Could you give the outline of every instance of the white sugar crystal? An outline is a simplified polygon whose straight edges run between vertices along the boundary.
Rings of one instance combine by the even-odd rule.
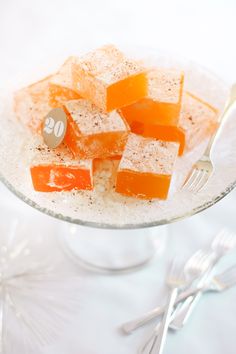
[[[183,72],[180,70],[162,68],[151,70],[148,74],[148,81],[149,85],[148,90],[148,97],[158,102],[174,103],[178,103],[180,100],[181,87],[183,83]]]
[[[116,46],[111,45],[107,45],[86,54],[80,57],[77,62],[78,63],[78,67],[80,68],[92,76],[98,76],[103,73],[106,72],[110,71],[113,67],[120,63],[124,58],[124,54],[115,47]]]
[[[33,136],[28,142],[25,148],[32,153],[32,163],[31,161],[32,166],[43,165],[51,165],[49,164],[55,165],[70,166],[77,167],[83,169],[92,169],[92,160],[79,160],[74,158],[72,154],[65,145],[60,146],[56,149],[49,149],[43,141],[40,136]]]
[[[141,136],[130,133],[127,144],[120,163],[119,170],[129,170],[138,172],[143,173],[150,173],[164,175],[171,175],[173,171],[173,167],[178,153],[179,147],[179,143],[169,142],[165,142],[158,140],[150,138],[145,138]]]
[[[77,62],[77,58],[75,57],[69,57],[56,74],[52,76],[51,80],[50,78],[50,83],[67,88],[72,89],[73,89],[72,69],[72,65]]]
[[[136,60],[132,60],[128,58],[118,49],[112,45],[109,45],[99,48],[92,52],[90,52],[83,56],[79,58],[76,62],[78,65],[78,70],[82,70],[90,76],[95,77],[98,81],[106,85],[111,85],[116,82],[126,78],[133,75],[146,71],[144,67],[141,62]]]
[[[78,100],[73,100],[66,103],[65,106],[73,119],[77,125],[80,131],[84,135],[89,135],[99,133],[126,131],[127,129],[126,125],[121,117],[116,110],[109,113],[105,113],[90,102],[90,101],[82,99]]]
[[[103,73],[98,76],[97,77],[98,80],[106,84],[107,85],[111,85],[119,81],[126,79],[126,78],[146,71],[144,67],[140,62],[126,59],[117,65],[112,67],[111,70],[103,72]]]

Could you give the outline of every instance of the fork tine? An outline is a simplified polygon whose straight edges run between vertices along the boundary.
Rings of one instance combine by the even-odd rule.
[[[218,250],[224,248],[225,248],[225,240],[227,239],[228,235],[229,234],[227,230],[225,230],[217,240],[216,238],[215,247],[216,251],[218,248]]]
[[[205,175],[203,180],[202,181],[201,185],[198,186],[198,188],[197,192],[201,191],[205,186],[208,182],[209,178],[210,180],[211,173],[205,171]]]
[[[199,190],[199,185],[200,187],[203,183],[205,176],[206,172],[203,170],[199,170],[199,173],[196,179],[194,184],[193,185],[191,189],[192,192],[195,193]]]
[[[226,246],[224,247],[230,246],[231,241],[232,237],[232,233],[228,232],[229,233],[225,233],[225,234],[221,240],[220,243],[221,246]]]
[[[198,269],[206,269],[208,267],[209,263],[209,253],[205,253],[203,252],[201,256],[201,258],[200,256],[197,264]]]
[[[194,268],[198,268],[200,267],[205,256],[205,252],[202,250],[197,251],[193,256],[193,257],[192,261],[190,257],[189,263],[189,267]]]
[[[208,252],[207,252],[203,261],[205,264],[205,269],[209,268],[210,264],[211,265],[213,258],[212,252],[210,251]]]
[[[188,267],[193,265],[193,267],[203,252],[201,249],[197,251],[187,260],[187,261],[185,265],[185,268],[189,268]]]
[[[207,270],[207,269],[210,265],[211,262],[210,255],[213,253],[209,252],[207,253],[202,250],[198,250],[187,262],[184,268],[185,275],[189,277],[190,276],[192,277],[200,275],[202,272]]]
[[[207,263],[205,262],[209,263],[209,259],[211,254],[209,253],[211,252],[203,252],[203,253],[200,259],[199,260],[199,265],[201,265],[201,266],[205,263]]]
[[[192,192],[193,190],[194,192],[195,186],[199,183],[197,182],[201,179],[202,175],[202,172],[198,169],[196,169],[195,178],[190,185],[189,184],[188,190]]]
[[[168,273],[167,278],[167,282],[172,281],[174,280],[172,279],[177,279],[181,281],[184,280],[184,276],[183,267],[180,267],[180,265],[177,259],[177,257],[174,257],[171,263]]]
[[[233,266],[225,270],[225,271],[218,275],[214,277],[214,279],[220,282],[225,283],[229,283],[236,282],[236,265],[233,265]]]
[[[188,184],[193,177],[193,176],[195,172],[195,168],[193,168],[190,173],[189,173],[184,181],[183,186],[182,184],[182,189],[185,189]]]
[[[200,191],[206,184],[209,178],[209,173],[207,171],[203,170],[201,170],[201,174],[199,179],[198,180],[198,181],[194,187],[193,192],[196,193]]]
[[[211,246],[214,251],[218,253],[222,253],[224,254],[232,250],[236,247],[236,235],[228,230],[223,228],[213,240]]]
[[[220,230],[213,239],[212,244],[213,249],[215,247],[220,243],[222,239],[225,235],[228,232],[226,228],[224,228]]]
[[[184,185],[184,190],[186,190],[190,191],[192,186],[194,183],[198,175],[199,172],[200,171],[195,168],[189,178]]]

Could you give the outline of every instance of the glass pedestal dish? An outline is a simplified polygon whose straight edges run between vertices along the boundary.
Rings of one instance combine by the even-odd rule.
[[[51,216],[67,222],[66,224],[61,223],[61,241],[65,250],[73,259],[87,267],[102,271],[115,272],[133,270],[148,263],[158,249],[162,248],[164,244],[166,229],[160,226],[188,217],[208,208],[228,194],[236,186],[236,121],[235,117],[236,109],[232,109],[231,113],[215,146],[212,156],[214,164],[214,172],[204,189],[195,194],[180,189],[193,163],[201,156],[207,142],[203,143],[191,152],[178,159],[168,201],[153,200],[147,201],[121,196],[114,191],[108,167],[108,174],[95,175],[95,191],[79,191],[54,193],[38,193],[33,190],[29,170],[30,162],[32,157],[28,148],[31,135],[27,130],[18,123],[13,111],[12,97],[16,87],[11,87],[7,92],[3,92],[0,98],[0,179],[14,194],[31,206]],[[220,110],[224,107],[225,101],[229,92],[229,86],[207,70],[194,63],[154,49],[145,49],[142,50],[150,63],[162,66],[182,68],[185,72],[185,88],[214,106]]]

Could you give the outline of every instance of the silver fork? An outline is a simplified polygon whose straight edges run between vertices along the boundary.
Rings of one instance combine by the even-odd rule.
[[[212,253],[210,252],[204,252],[203,250],[199,250],[191,256],[186,263],[184,267],[184,273],[187,281],[186,284],[188,285],[192,284],[192,282],[205,272],[210,266],[212,262]]]
[[[218,119],[219,126],[217,130],[210,139],[206,149],[203,155],[193,166],[191,171],[185,181],[182,188],[191,192],[196,193],[204,187],[208,181],[214,170],[214,166],[211,159],[211,153],[215,143],[222,130],[224,123],[228,114],[229,110],[236,101],[236,84],[234,84],[231,89],[230,94],[224,109]]]
[[[185,278],[185,284],[190,284],[204,272],[208,269],[211,262],[211,255],[205,253],[201,250],[199,250],[190,257],[186,263],[184,267],[183,273]],[[152,344],[159,333],[160,323],[158,323],[151,334],[140,349],[139,353],[145,353],[147,350],[148,354],[151,351],[147,348]],[[171,313],[171,315],[169,319],[169,323],[174,318],[175,310]]]
[[[231,233],[226,230],[221,230],[213,240],[211,246],[212,252],[212,261],[211,266],[209,269],[198,282],[198,286],[201,287],[208,281],[211,275],[211,272],[214,267],[221,259],[224,256],[229,252],[236,247],[236,238],[235,234]],[[187,298],[183,303],[177,310],[174,318],[170,325],[170,328],[177,330],[181,329],[186,323],[195,307],[200,299],[202,295],[202,291],[200,289],[195,295]]]
[[[225,229],[224,229],[220,231],[213,240],[211,246],[212,249],[218,258],[223,256],[229,252],[236,247],[236,235],[233,233],[231,233]]]
[[[236,264],[228,268],[221,273],[214,276],[208,284],[204,286],[201,290],[204,293],[209,292],[213,292],[220,293],[236,285]],[[156,326],[155,331],[146,343],[140,350],[138,353],[143,354],[150,344],[154,336],[154,335],[158,335],[159,327],[160,326]],[[200,290],[200,289],[195,287],[192,291],[192,295]],[[172,317],[174,317],[175,313],[173,310]]]
[[[200,250],[196,252],[189,258],[184,267],[184,274],[188,283],[192,282],[192,281],[198,277],[206,270],[209,265],[209,259],[207,259],[206,254],[201,250]],[[127,334],[131,333],[135,330],[145,325],[146,323],[163,314],[163,308],[157,308],[136,319],[128,322],[122,325],[122,330]],[[181,299],[181,295],[177,298]]]
[[[171,267],[166,280],[166,283],[169,289],[169,294],[165,310],[162,321],[159,328],[158,335],[154,337],[152,346],[149,352],[150,354],[154,353],[160,354],[163,352],[164,346],[166,339],[169,324],[174,305],[179,291],[185,285],[186,281],[183,270],[177,265],[176,260],[173,260]]]

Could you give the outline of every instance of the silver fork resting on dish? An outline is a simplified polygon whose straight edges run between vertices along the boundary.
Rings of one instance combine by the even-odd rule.
[[[219,126],[216,132],[211,138],[203,155],[194,165],[191,171],[185,181],[182,188],[191,192],[196,193],[204,187],[208,181],[213,172],[214,168],[211,158],[211,153],[215,143],[218,137],[221,132],[223,126],[223,122],[225,121],[230,109],[236,101],[236,84],[234,84],[231,89],[229,98],[222,113],[221,114],[218,119]]]
[[[141,327],[142,327],[159,316],[163,314],[163,308],[159,307],[156,308],[148,312],[142,316],[134,320],[132,320],[124,324],[123,323],[122,330],[127,334],[129,334]],[[212,243],[212,248],[219,251],[219,246],[221,249],[226,251],[221,254],[222,257],[226,252],[227,251],[231,250],[234,246],[234,244],[235,236],[232,236],[232,234],[225,232],[220,232],[215,238]],[[188,297],[192,295],[192,289],[189,289],[178,295],[177,299],[177,303],[182,301]]]

